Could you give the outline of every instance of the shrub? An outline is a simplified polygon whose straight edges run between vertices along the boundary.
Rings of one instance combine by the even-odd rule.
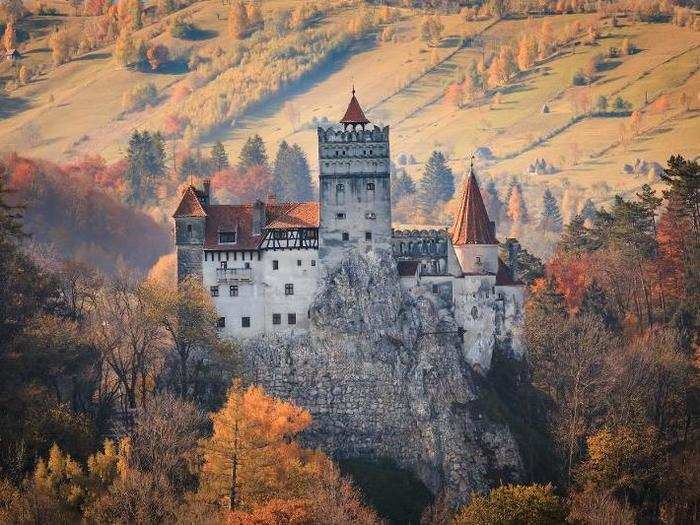
[[[581,69],[574,74],[574,75],[572,79],[572,84],[576,86],[583,86],[587,84],[588,84],[588,78]]]
[[[125,92],[122,100],[122,104],[125,111],[138,111],[142,110],[147,106],[155,106],[157,103],[157,90],[155,86],[151,81],[147,83],[142,83],[135,86],[129,91]]]
[[[149,64],[151,68],[151,70],[156,71],[164,64],[168,61],[169,57],[169,51],[167,47],[161,44],[149,47],[146,52],[146,56]]]
[[[170,26],[170,35],[176,38],[182,39],[186,39],[191,38],[196,34],[198,30],[196,26],[189,20],[181,16],[176,16],[173,20]]]

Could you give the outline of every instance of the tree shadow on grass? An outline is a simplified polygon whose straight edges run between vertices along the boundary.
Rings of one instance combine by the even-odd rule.
[[[188,41],[201,41],[211,39],[219,35],[219,32],[215,30],[203,29],[196,28],[189,31],[186,37],[181,39]]]
[[[8,118],[29,108],[29,103],[27,99],[21,98],[16,98],[4,97],[0,96],[0,119]]]
[[[79,57],[74,59],[74,61],[80,61],[97,60],[110,58],[111,54],[107,52],[100,52],[98,53],[90,53]]]

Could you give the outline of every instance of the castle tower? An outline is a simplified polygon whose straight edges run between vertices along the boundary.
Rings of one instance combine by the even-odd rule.
[[[206,212],[205,207],[209,201],[209,188],[208,181],[205,181],[205,187],[204,192],[200,192],[193,186],[189,186],[184,192],[180,203],[173,216],[175,223],[175,242],[177,250],[177,278],[179,282],[192,275],[202,280],[203,264],[203,249],[205,241]]]
[[[498,242],[495,236],[495,223],[489,219],[478,185],[472,164],[468,178],[463,188],[459,211],[451,232],[452,240],[457,257],[464,273],[491,273],[496,274],[498,270]]]
[[[340,121],[344,130],[318,128],[320,193],[319,258],[326,267],[338,262],[346,250],[353,248],[364,250],[375,248],[391,249],[391,237],[390,164],[389,127],[368,129],[369,122],[360,106],[353,89],[351,100],[344,116]]]

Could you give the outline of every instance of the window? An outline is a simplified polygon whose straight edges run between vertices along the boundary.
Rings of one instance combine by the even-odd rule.
[[[349,233],[347,232],[343,232],[342,235],[342,240],[345,241],[349,241]]]
[[[288,316],[288,324],[291,325],[295,325],[296,323],[296,314],[294,313],[289,313]]]
[[[218,297],[219,295],[219,287],[217,286],[211,286],[210,289],[210,293],[212,297]]]
[[[374,212],[368,212],[365,214],[366,218],[367,219],[372,220],[376,219],[376,213]]]
[[[238,286],[236,285],[231,285],[229,288],[229,293],[230,297],[237,297],[239,292]]]
[[[278,313],[274,313],[272,316],[272,321],[273,325],[280,325],[281,323],[281,314]]]
[[[482,257],[478,256],[476,258],[476,263],[477,265],[481,265],[481,258]]]
[[[336,219],[339,220],[343,220],[346,218],[346,214],[344,212],[340,212],[336,214]]]
[[[220,317],[217,319],[216,326],[218,328],[224,328],[225,326],[225,317]]]
[[[249,328],[251,323],[251,318],[249,317],[242,317],[241,319],[242,327],[245,328]]]
[[[192,232],[192,226],[193,225],[189,224],[187,226],[187,232],[190,233]]]
[[[316,266],[316,260],[311,260],[311,266]]]
[[[300,267],[302,266],[302,260],[298,259],[297,262],[297,266]]]
[[[290,283],[286,283],[288,284],[285,284],[285,295],[290,296],[290,295],[294,295],[294,285]]]
[[[235,231],[223,231],[219,233],[219,243],[224,244],[231,244],[236,242],[237,235]]]
[[[336,191],[344,191],[344,184],[340,183],[336,185]]]
[[[249,262],[245,262],[244,264],[244,268],[246,269],[250,269],[250,264]]]
[[[372,233],[370,232],[365,232],[365,240],[367,241],[371,241],[372,239]]]
[[[279,268],[279,261],[277,260],[273,260],[272,263],[272,269],[274,270],[278,270]]]
[[[221,261],[220,264],[220,268],[225,270],[226,268],[227,270],[227,261]]]
[[[375,183],[371,182],[367,183],[367,187],[366,185],[368,191],[374,191],[375,189]]]

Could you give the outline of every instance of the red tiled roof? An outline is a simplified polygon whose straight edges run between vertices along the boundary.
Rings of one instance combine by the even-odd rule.
[[[273,205],[267,205],[267,228],[274,229],[301,228],[317,228],[319,225],[319,206],[317,202],[304,202],[302,203],[281,203]]]
[[[397,262],[399,276],[415,276],[419,265],[421,261],[413,260],[402,260]]]
[[[343,118],[341,119],[340,123],[345,124],[368,124],[369,122],[360,106],[353,89],[353,94],[347,109]]]
[[[452,240],[454,245],[475,244],[498,244],[480,192],[474,172],[472,170],[465,185],[458,213],[451,232]]]
[[[189,186],[183,193],[182,199],[172,217],[206,217],[207,215],[198,197],[196,189],[192,186]]]
[[[205,249],[227,248],[238,250],[253,250],[258,248],[262,239],[262,235],[253,233],[254,204],[245,204],[241,205],[212,205],[206,207],[207,218],[205,232]],[[265,223],[263,227],[267,229],[314,228],[319,227],[319,208],[317,202],[307,202],[303,203],[278,203],[265,205]],[[219,235],[221,231],[237,232],[237,240],[235,244],[229,245],[219,245]]]
[[[509,267],[499,258],[498,261],[498,269],[496,275],[496,286],[505,286],[522,285],[522,283],[516,280],[512,274]]]

